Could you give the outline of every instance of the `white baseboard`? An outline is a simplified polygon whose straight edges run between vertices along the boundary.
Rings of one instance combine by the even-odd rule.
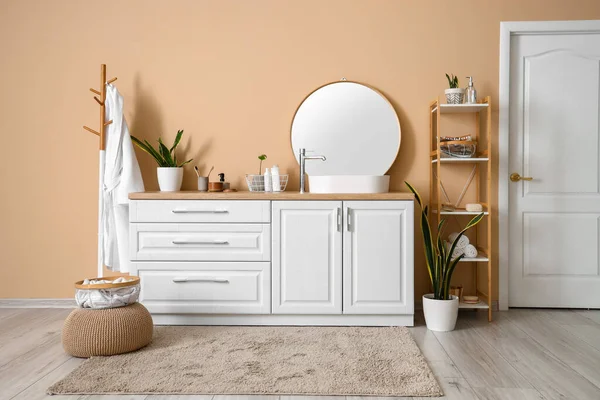
[[[75,300],[72,298],[65,298],[63,299],[0,299],[0,308],[74,308],[77,306]]]
[[[75,300],[71,298],[67,298],[65,299],[0,299],[0,308],[75,308],[76,306]],[[422,310],[422,299],[420,298],[415,300],[415,310]],[[497,300],[492,302],[492,311],[499,311],[499,305]]]

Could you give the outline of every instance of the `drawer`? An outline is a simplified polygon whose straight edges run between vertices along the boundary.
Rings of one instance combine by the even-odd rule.
[[[141,302],[153,313],[194,313],[237,314],[270,314],[271,301],[270,294],[270,263],[261,262],[255,263],[152,263],[152,270],[145,270],[145,265],[150,263],[137,263],[138,273],[141,279]],[[178,264],[183,264],[184,268],[178,269]],[[161,267],[168,270],[156,270]]]
[[[129,215],[130,222],[176,222],[229,223],[270,223],[270,201],[264,201],[243,200],[235,201],[206,200],[132,200],[130,204]]]
[[[152,260],[161,261],[270,261],[270,225],[266,224],[187,224],[145,223],[130,223],[130,256],[133,261],[148,261]]]

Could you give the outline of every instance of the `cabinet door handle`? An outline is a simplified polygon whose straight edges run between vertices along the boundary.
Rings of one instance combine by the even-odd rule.
[[[203,210],[185,209],[175,209],[171,212],[177,214],[217,214],[228,213],[228,210],[226,209]]]
[[[342,222],[341,209],[338,207],[336,210],[337,229],[337,231],[341,232],[342,228]]]
[[[171,280],[175,283],[197,282],[206,282],[225,283],[229,283],[229,279],[224,278],[208,277],[197,278],[179,277],[175,277]]]
[[[347,210],[347,231],[351,231],[352,219],[351,209],[349,207]]]
[[[218,245],[225,245],[229,244],[229,242],[225,240],[204,241],[184,240],[178,240],[176,239],[171,242],[176,245],[195,244]]]

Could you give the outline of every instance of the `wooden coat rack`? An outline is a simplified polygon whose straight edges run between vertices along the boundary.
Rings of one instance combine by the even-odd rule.
[[[106,89],[106,85],[116,81],[116,77],[106,81],[106,65],[101,63],[100,82],[101,90],[96,90],[92,88],[88,89],[96,95],[94,99],[100,106],[100,125],[99,132],[84,125],[84,129],[98,136],[99,136],[99,192],[98,235],[98,277],[102,277],[104,273],[103,252],[103,231],[102,220],[104,203],[103,198],[103,185],[105,166],[105,147],[106,143],[105,128],[114,121],[106,121],[105,111]]]
[[[88,90],[101,97],[94,96],[94,100],[100,105],[100,132],[96,131],[84,125],[83,128],[86,130],[99,136],[100,140],[100,145],[99,149],[102,151],[105,150],[105,127],[111,124],[114,121],[105,121],[105,111],[106,89],[106,85],[111,83],[117,80],[116,77],[106,81],[106,65],[101,63],[101,73],[100,77],[101,89],[100,91],[91,88]]]

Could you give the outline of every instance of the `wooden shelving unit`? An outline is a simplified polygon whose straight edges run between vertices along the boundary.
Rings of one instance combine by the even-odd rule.
[[[462,259],[460,265],[464,264],[463,268],[471,267],[473,271],[475,290],[481,301],[477,304],[459,303],[459,309],[486,309],[488,313],[488,319],[492,322],[492,278],[491,261],[489,257],[492,249],[491,211],[489,207],[491,188],[491,111],[490,96],[477,104],[462,104],[456,105],[441,103],[439,98],[430,103],[430,203],[429,207],[431,211],[430,217],[436,221],[435,227],[442,218],[454,217],[463,227],[477,212],[470,212],[459,208],[454,211],[442,211],[442,192],[443,188],[442,179],[444,169],[454,167],[458,165],[472,165],[476,168],[474,180],[476,185],[475,199],[470,201],[482,204],[485,216],[483,221],[473,229],[475,238],[472,242],[478,249],[479,254],[476,258]],[[442,158],[440,136],[461,136],[465,133],[447,132],[442,133],[442,116],[446,114],[463,114],[463,118],[469,114],[473,115],[475,127],[473,137],[477,142],[477,153],[475,158]],[[479,273],[485,273],[487,277],[487,288],[479,284]],[[448,115],[444,118],[454,118]]]

